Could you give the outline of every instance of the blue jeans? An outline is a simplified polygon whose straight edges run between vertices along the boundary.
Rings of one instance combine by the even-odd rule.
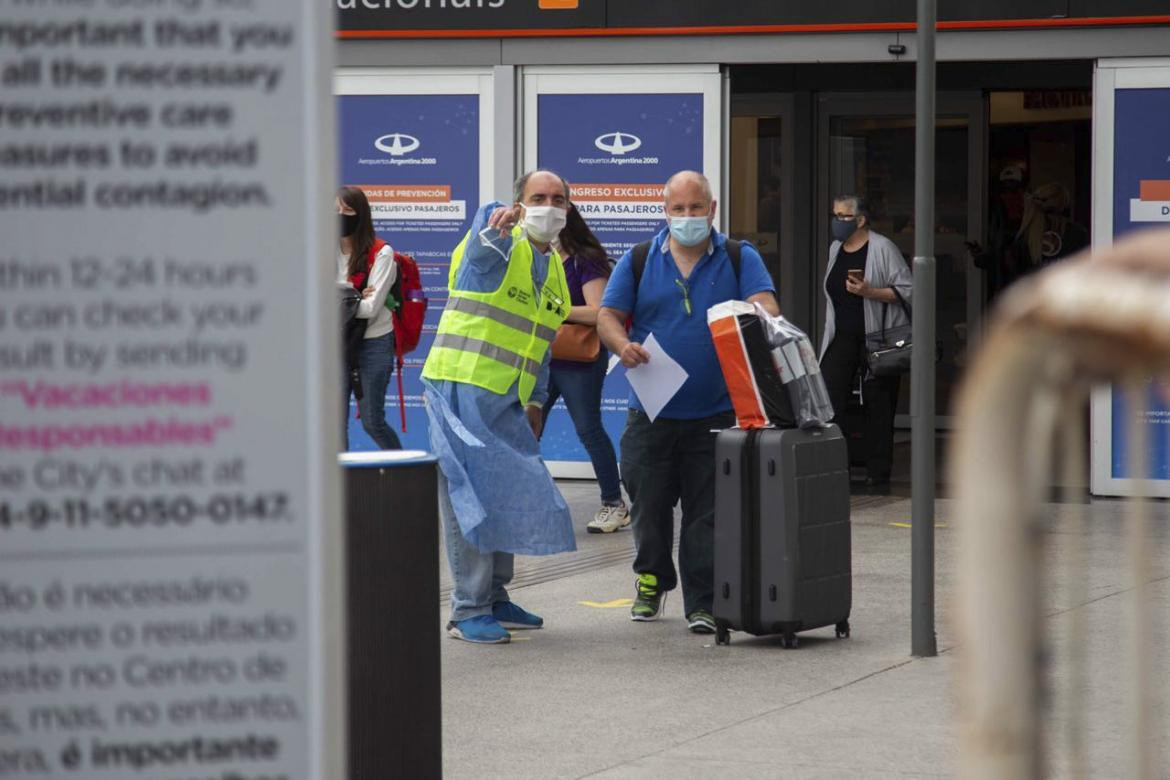
[[[385,395],[394,366],[394,337],[392,332],[382,336],[363,340],[358,357],[358,369],[364,396],[359,402],[360,419],[363,428],[381,450],[401,449],[401,444],[397,435],[387,423],[385,415]],[[348,451],[348,425],[349,403],[353,389],[347,372],[343,378],[342,426],[344,449]]]
[[[635,573],[656,575],[661,591],[673,590],[680,581],[672,559],[674,506],[681,500],[682,512],[678,558],[684,601],[684,615],[699,609],[711,611],[713,602],[713,567],[715,480],[715,431],[733,426],[736,420],[731,412],[694,420],[657,418],[653,423],[641,410],[630,409],[621,442],[621,471],[631,502],[631,515],[636,548]]]
[[[454,622],[481,615],[491,615],[493,603],[510,601],[505,585],[511,581],[514,571],[514,554],[501,552],[481,552],[463,536],[449,496],[447,478],[439,471],[439,507],[447,557],[454,585],[450,601],[450,620]]]
[[[613,444],[602,424],[600,408],[602,389],[608,367],[609,353],[603,348],[597,360],[586,369],[550,368],[549,395],[543,409],[545,421],[559,396],[563,398],[579,439],[589,455],[599,484],[603,503],[618,503],[622,499],[618,466]]]

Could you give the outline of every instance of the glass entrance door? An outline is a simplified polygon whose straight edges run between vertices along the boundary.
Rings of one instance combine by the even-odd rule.
[[[750,241],[760,252],[767,268],[776,283],[781,308],[791,320],[801,323],[802,315],[807,315],[807,289],[801,287],[800,280],[808,277],[808,270],[801,267],[794,248],[794,237],[799,229],[794,214],[794,124],[794,108],[791,94],[732,96],[728,129],[727,186],[726,200],[722,205],[728,217],[728,233],[732,238]]]
[[[834,195],[850,193],[866,196],[870,204],[872,229],[893,241],[913,268],[915,140],[913,94],[890,95],[825,95],[820,98],[818,113],[818,219],[818,279],[823,281],[828,262],[829,218]],[[937,273],[937,333],[942,355],[937,367],[936,408],[940,425],[948,425],[953,391],[974,341],[979,335],[982,312],[982,278],[975,273],[963,242],[980,239],[982,220],[983,99],[980,95],[939,95],[936,146],[936,204],[935,249]],[[899,401],[899,427],[909,427],[909,377],[905,378]],[[823,290],[818,287],[817,322],[824,323],[825,307]]]

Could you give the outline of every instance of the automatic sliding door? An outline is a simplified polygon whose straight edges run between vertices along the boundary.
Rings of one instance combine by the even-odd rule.
[[[728,217],[728,234],[733,238],[750,241],[760,252],[767,268],[776,284],[782,310],[792,317],[794,312],[806,310],[803,299],[807,294],[807,287],[801,287],[801,281],[807,278],[807,270],[795,267],[793,201],[793,105],[791,95],[777,94],[732,99],[729,129],[729,162],[727,202],[720,205]]]

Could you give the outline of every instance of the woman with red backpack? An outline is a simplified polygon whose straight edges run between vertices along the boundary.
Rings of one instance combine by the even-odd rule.
[[[363,294],[355,316],[367,322],[363,340],[357,354],[357,372],[360,383],[359,394],[349,372],[343,372],[343,442],[348,450],[348,420],[349,400],[352,394],[358,394],[358,410],[363,429],[381,449],[401,449],[400,439],[385,421],[385,398],[395,359],[395,349],[392,312],[385,303],[398,274],[393,249],[375,236],[370,206],[364,191],[355,187],[344,187],[339,190],[335,204],[340,217],[340,242],[337,263],[338,284],[348,284]]]

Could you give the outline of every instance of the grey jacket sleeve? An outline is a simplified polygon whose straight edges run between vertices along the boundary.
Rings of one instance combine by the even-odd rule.
[[[867,278],[872,287],[879,288],[894,288],[901,294],[908,307],[912,310],[912,278],[909,267],[897,246],[886,237],[871,231],[870,237],[871,251],[868,260]],[[866,299],[864,306],[866,333],[873,333],[882,329],[906,325],[910,320],[899,304],[889,304],[873,299]]]
[[[912,309],[913,282],[908,264],[895,244],[883,236],[881,244],[879,257],[881,264],[880,274],[883,282],[875,285],[879,287],[894,287]]]

